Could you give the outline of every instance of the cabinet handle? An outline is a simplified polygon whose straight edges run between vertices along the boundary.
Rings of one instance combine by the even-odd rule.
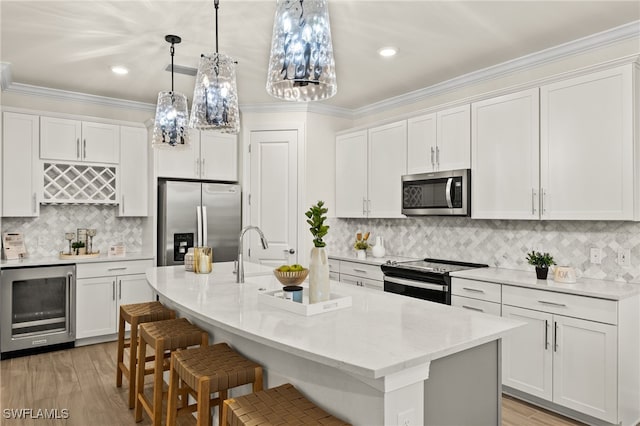
[[[554,321],[554,352],[557,352],[558,346],[557,335],[558,329],[558,325],[556,321]]]
[[[122,284],[121,280],[118,280],[118,299],[121,300],[122,298]]]
[[[128,268],[126,267],[116,267],[114,268],[108,268],[108,271],[112,271],[125,270]]]
[[[115,281],[116,280],[112,281],[112,298],[115,302],[116,298],[116,288],[115,290],[116,285]]]
[[[473,292],[480,293],[484,294],[485,292],[483,290],[479,289],[463,287],[463,290],[465,290]]]
[[[87,154],[86,147],[86,137],[83,141],[83,158],[87,159],[86,158]]]
[[[35,193],[33,193],[33,211],[34,215],[36,213],[37,203],[37,194]]]
[[[532,188],[532,200],[531,198],[532,206],[532,215],[535,215],[535,190],[536,189]]]
[[[541,211],[542,215],[544,215],[546,211],[545,204],[546,192],[543,187],[541,191]]]
[[[367,201],[367,214],[370,214],[371,212],[371,201],[369,198]]]
[[[363,216],[366,216],[366,198],[363,197],[362,202],[362,208]]]
[[[433,145],[430,149],[431,153],[431,162],[432,166],[435,164],[434,159],[434,150]]]
[[[201,172],[203,177],[206,177],[206,175],[205,160],[203,157],[201,160]]]
[[[480,312],[484,312],[484,310],[480,308],[473,307],[466,305],[462,305],[462,307],[466,309]]]
[[[79,138],[77,138],[76,155],[79,160],[80,157],[80,142]]]
[[[353,270],[356,272],[358,272],[362,273],[367,274],[367,271],[366,270],[358,269],[354,268]]]
[[[194,166],[195,174],[197,176],[199,176],[200,172],[199,171],[200,162],[198,158],[197,160],[196,158]]]
[[[436,163],[439,167],[439,146],[436,146]]]
[[[547,350],[549,345],[548,338],[548,326],[549,328],[548,320],[545,320],[545,333],[544,340],[545,350]]]
[[[125,211],[125,197],[126,196],[122,195],[122,212],[124,215]]]
[[[538,302],[545,305],[560,307],[567,307],[567,305],[565,304],[553,302],[543,301],[545,300],[539,300]]]

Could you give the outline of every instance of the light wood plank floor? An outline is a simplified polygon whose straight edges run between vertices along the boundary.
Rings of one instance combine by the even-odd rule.
[[[0,366],[0,424],[10,426],[43,426],[47,425],[90,426],[135,425],[133,410],[128,409],[126,404],[128,384],[125,380],[122,388],[115,388],[115,372],[116,342],[107,343],[1,361]],[[503,426],[561,426],[582,424],[506,396],[503,399]],[[3,415],[4,409],[30,408],[34,410],[41,409],[68,409],[70,417],[66,420],[24,420],[6,419]],[[179,425],[194,424],[188,416],[179,417]],[[149,419],[145,414],[140,425],[151,425]]]

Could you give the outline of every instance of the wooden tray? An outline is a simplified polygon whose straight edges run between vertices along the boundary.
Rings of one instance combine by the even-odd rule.
[[[82,259],[95,258],[100,256],[100,251],[99,251],[89,254],[77,255],[69,254],[61,252],[59,254],[59,259]]]
[[[309,288],[303,288],[303,294],[302,303],[293,301],[285,298],[282,290],[266,291],[258,293],[258,299],[266,304],[301,315],[309,316],[349,307],[353,304],[351,296],[344,296],[333,293],[330,294],[330,299],[327,301],[309,304]]]

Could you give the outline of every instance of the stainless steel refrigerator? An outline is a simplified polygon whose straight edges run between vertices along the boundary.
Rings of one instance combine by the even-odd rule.
[[[189,247],[200,246],[208,246],[213,248],[213,262],[234,261],[237,257],[239,232],[241,228],[241,186],[236,184],[226,184],[195,181],[158,180],[158,266],[183,264],[185,255]]]

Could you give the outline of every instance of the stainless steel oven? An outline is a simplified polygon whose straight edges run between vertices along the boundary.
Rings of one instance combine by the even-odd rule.
[[[59,265],[55,266],[47,266],[4,268],[0,272],[0,350],[3,359],[15,352],[35,349],[47,346],[72,346],[75,339],[75,265]]]

